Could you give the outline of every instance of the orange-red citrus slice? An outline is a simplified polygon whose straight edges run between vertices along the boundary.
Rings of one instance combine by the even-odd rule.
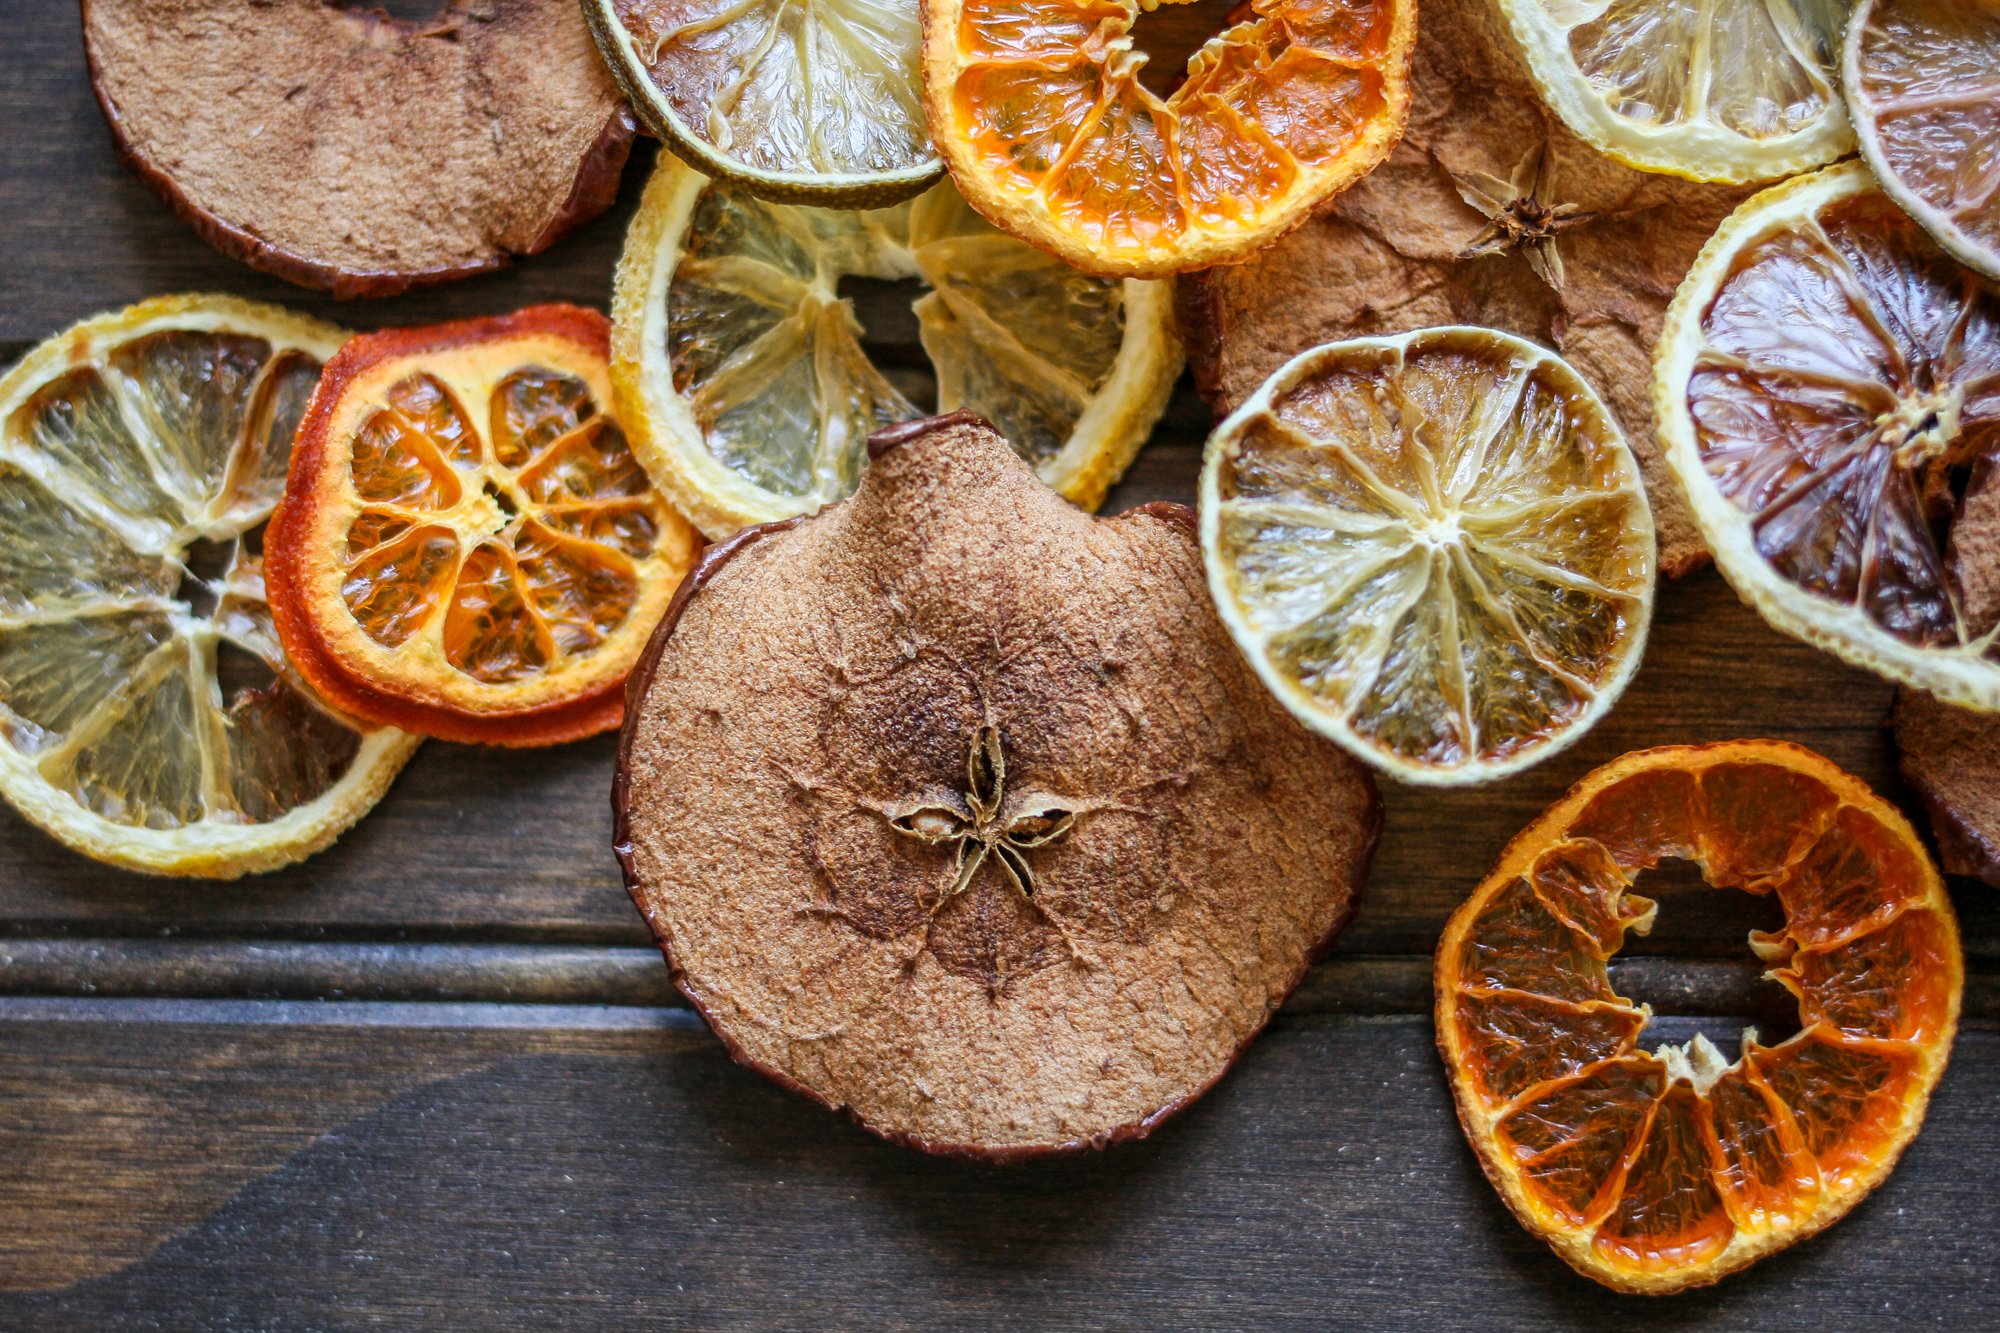
[[[609,729],[622,719],[622,684],[700,543],[690,527],[654,491],[609,412],[608,321],[595,311],[544,305],[502,317],[358,336],[329,363],[301,427],[285,495],[267,542],[274,612],[288,650],[319,689],[356,714],[454,740],[514,745],[550,744]]]
[[[1633,752],[1592,772],[1518,837],[1447,925],[1436,955],[1437,1034],[1462,1124],[1487,1174],[1520,1221],[1580,1272],[1619,1290],[1659,1294],[1711,1282],[1831,1225],[1885,1178],[1918,1129],[1951,1049],[1964,982],[1955,918],[1940,877],[1907,819],[1857,780],[1808,750],[1775,741],[1740,741]],[[1636,875],[1671,857],[1694,861],[1712,886],[1775,894],[1786,915],[1782,930],[1751,933],[1751,946],[1799,1001],[1800,1032],[1768,1047],[1750,1030],[1733,1062],[1703,1036],[1647,1054],[1639,1048],[1651,1011],[1615,992],[1605,968],[1629,931],[1649,931],[1657,907],[1628,891]]]

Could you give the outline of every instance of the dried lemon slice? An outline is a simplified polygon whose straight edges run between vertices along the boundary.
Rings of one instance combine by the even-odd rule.
[[[851,492],[865,460],[865,439],[876,428],[923,415],[867,359],[851,304],[836,292],[841,278],[922,279],[932,289],[913,304],[923,345],[938,376],[938,411],[973,409],[993,423],[1051,486],[1086,509],[1094,509],[1143,443],[1161,412],[1181,364],[1169,283],[1092,278],[990,227],[944,182],[919,200],[880,210],[846,213],[766,203],[663,159],[629,231],[614,294],[613,385],[636,454],[664,491],[713,540],[744,526],[810,512]]]
[[[1969,708],[2000,711],[2000,570],[1994,569],[1992,459],[2000,445],[2000,292],[1954,262],[1882,193],[1865,165],[1854,161],[1766,190],[1744,203],[1711,238],[1668,309],[1655,353],[1655,405],[1668,464],[1723,574],[1773,626],[1860,665]]]
[[[926,132],[919,88],[920,22],[916,7],[859,0],[583,0],[584,15],[601,54],[643,121],[686,163],[763,198],[828,207],[877,208],[911,197],[938,180],[945,169]]]
[[[1848,0],[1719,0],[1697,6],[1645,0],[1497,0],[1526,56],[1532,78],[1545,101],[1573,132],[1615,160],[1636,168],[1726,184],[1770,180],[1831,161],[1855,146],[1836,78],[1838,47],[1849,6]]]
[[[154,873],[227,877],[284,866],[326,846],[378,800],[421,738],[360,724],[325,707],[283,656],[266,602],[259,536],[284,484],[292,438],[324,362],[344,341],[345,332],[282,310],[213,296],[162,298],[84,322],[38,347],[0,381],[0,792],[30,819],[69,846],[111,864]]]
[[[1638,468],[1615,423],[1590,387],[1562,359],[1521,339],[1480,328],[1450,327],[1323,345],[1290,360],[1211,435],[1201,478],[1202,537],[1211,588],[1225,623],[1268,686],[1301,720],[1392,775],[1414,783],[1461,784],[1494,779],[1537,762],[1577,739],[1616,700],[1641,657],[1654,593],[1654,531]]]
[[[1863,0],[1850,23],[1844,49],[1843,88],[1863,155],[1891,198],[1920,222],[1951,255],[1990,278],[2000,280],[2000,5],[1953,0]]]
[[[1957,926],[1941,879],[1906,818],[1857,780],[1812,752],[1781,742],[1751,740],[1633,752],[1595,770],[1510,843],[1496,866],[1445,926],[1435,961],[1437,1034],[1463,1128],[1497,1189],[1521,1222],[1579,1271],[1617,1290],[1661,1295],[1710,1282],[1832,1225],[1884,1179],[1918,1130],[1953,1043],[1965,974]],[[1769,1047],[1748,1030],[1734,1062],[1702,1036],[1646,1054],[1638,1048],[1651,1014],[1614,991],[1605,966],[1631,932],[1650,931],[1657,907],[1628,891],[1637,875],[1669,858],[1693,861],[1712,886],[1775,894],[1786,918],[1781,931],[1751,933],[1750,946],[1799,1002],[1800,1032]]]

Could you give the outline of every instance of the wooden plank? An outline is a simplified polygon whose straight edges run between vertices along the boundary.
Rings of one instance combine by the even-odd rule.
[[[1463,1145],[1424,1020],[1281,1019],[1215,1092],[1141,1145],[1009,1169],[953,1164],[890,1148],[726,1061],[713,1041],[668,1029],[548,1028],[456,1033],[392,1025],[10,1022],[0,1015],[0,1084],[6,1095],[0,1222],[17,1286],[36,1255],[88,1255],[107,1274],[53,1291],[0,1293],[0,1326],[12,1330],[383,1327],[432,1330],[591,1327],[704,1330],[1325,1329],[1539,1330],[1613,1327],[1857,1331],[1916,1326],[1991,1327],[2000,1228],[1988,1109],[2000,1094],[2000,1033],[1967,1033],[1922,1134],[1879,1194],[1830,1231],[1714,1288],[1661,1302],[1617,1297],[1570,1273],[1507,1215]],[[1689,1025],[1664,1019],[1659,1036],[1679,1040]],[[133,1263],[146,1235],[173,1237]]]

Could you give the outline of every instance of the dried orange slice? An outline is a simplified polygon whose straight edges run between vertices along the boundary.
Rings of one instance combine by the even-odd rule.
[[[339,715],[311,690],[282,650],[268,610],[260,535],[281,492],[292,439],[323,363],[348,337],[343,330],[275,308],[214,295],[160,298],[83,322],[36,348],[0,380],[0,793],[29,819],[75,850],[111,864],[149,873],[224,878],[273,869],[322,849],[375,804],[422,738]]]
[[[1863,0],[1850,20],[1844,50],[1843,89],[1862,153],[1887,193],[1957,259],[1992,279],[2000,280],[2000,5],[1962,0]]]
[[[1611,707],[1640,662],[1654,598],[1654,532],[1638,467],[1609,411],[1570,365],[1541,347],[1491,329],[1448,327],[1314,347],[1285,364],[1210,435],[1200,482],[1201,535],[1212,594],[1224,623],[1268,687],[1301,721],[1397,778],[1437,786],[1493,780],[1542,760],[1580,737]]]
[[[608,321],[595,311],[544,305],[503,317],[362,335],[329,362],[300,430],[286,491],[266,541],[273,607],[288,652],[320,690],[354,713],[446,739],[512,745],[548,744],[611,729],[622,719],[622,684],[697,549],[694,531],[656,494],[609,414]]]
[[[1782,742],[1739,741],[1634,752],[1593,771],[1509,845],[1498,864],[1448,922],[1436,955],[1437,1034],[1462,1124],[1488,1175],[1521,1222],[1579,1271],[1617,1290],[1658,1294],[1709,1283],[1831,1225],[1886,1177],[1919,1128],[1955,1036],[1964,971],[1955,919],[1939,875],[1907,820],[1862,783],[1814,753]],[[1787,918],[1782,931],[1751,933],[1751,946],[1799,1001],[1801,1031],[1771,1047],[1746,1030],[1741,1056],[1732,1064],[1704,1036],[1645,1055],[1638,1046],[1651,1011],[1614,993],[1605,966],[1628,930],[1649,931],[1657,908],[1628,890],[1636,874],[1672,857],[1695,861],[1710,885],[1776,894]]]
[[[1408,61],[1416,30],[1412,0],[1252,0],[1250,17],[1212,39],[1188,61],[1186,81],[1164,102],[1139,82],[1146,55],[1133,49],[1130,28],[1141,7],[1137,0],[934,0],[924,7],[924,86],[930,132],[966,199],[998,226],[1092,274],[1154,278],[1244,258],[1302,223],[1314,207],[1380,163],[1397,143],[1409,111]]]
[[[1653,396],[1667,463],[1723,575],[1774,626],[1862,666],[1972,709],[2000,711],[2000,570],[1995,570],[1986,476],[2000,451],[2000,291],[1954,261],[1882,193],[1865,165],[1851,161],[1764,191],[1739,206],[1708,242],[1667,311],[1655,352]]]

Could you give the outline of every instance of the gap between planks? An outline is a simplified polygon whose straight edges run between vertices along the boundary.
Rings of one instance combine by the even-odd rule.
[[[252,1001],[340,1001],[400,1005],[686,1009],[657,951],[649,948],[464,944],[366,944],[51,938],[0,940],[0,997]],[[1613,987],[1663,1015],[1752,1016],[1792,1006],[1754,961],[1653,957],[1614,958],[1610,970]],[[1421,956],[1336,955],[1314,968],[1283,1009],[1290,1014],[1428,1014],[1432,1004],[1431,959]],[[1977,974],[1968,977],[1963,1018],[1970,1024],[2000,1024],[2000,977]]]

